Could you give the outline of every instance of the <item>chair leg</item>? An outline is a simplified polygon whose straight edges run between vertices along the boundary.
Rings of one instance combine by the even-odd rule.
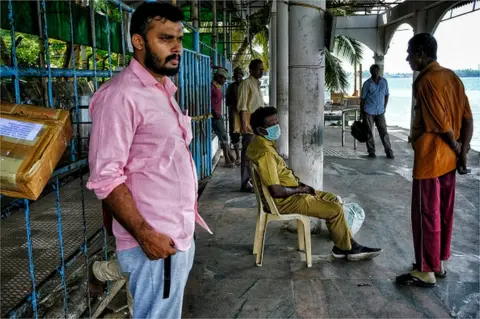
[[[259,236],[258,239],[258,252],[256,256],[256,265],[260,267],[261,265],[262,267],[264,250],[265,236],[268,222],[268,218],[267,214],[262,214],[260,222]]]
[[[261,213],[257,215],[256,224],[256,226],[254,238],[253,253],[254,255],[258,253],[259,247],[259,240],[258,242],[260,227]]]
[[[305,251],[306,255],[307,267],[312,267],[312,262],[311,243],[311,239],[310,220],[307,216],[302,220],[303,222],[305,238]]]
[[[304,251],[305,249],[305,231],[304,227],[303,222],[302,220],[297,219],[297,231],[298,243],[298,247],[299,251]]]

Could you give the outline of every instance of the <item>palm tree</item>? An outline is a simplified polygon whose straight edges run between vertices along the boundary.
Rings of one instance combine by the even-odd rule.
[[[353,65],[361,63],[363,56],[363,48],[360,42],[347,36],[337,36],[334,42],[333,53],[325,49],[325,84],[328,90],[332,92],[345,92],[348,87],[348,77],[346,72],[342,65],[341,57]]]
[[[242,61],[243,57],[252,43],[251,42],[254,37],[261,32],[267,32],[267,26],[270,17],[270,13],[271,1],[267,1],[262,8],[254,13],[249,17],[248,22],[242,22],[245,23],[250,23],[249,28],[244,29],[250,31],[243,34],[243,40],[241,44],[235,52],[233,60],[233,65],[236,66],[240,64],[239,62]],[[252,56],[254,52],[250,52]]]

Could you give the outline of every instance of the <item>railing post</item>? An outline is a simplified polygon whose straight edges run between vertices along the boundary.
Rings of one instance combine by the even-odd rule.
[[[359,120],[358,119],[358,109],[356,109],[355,112],[355,121]],[[354,150],[358,149],[357,148],[357,141],[354,137]]]

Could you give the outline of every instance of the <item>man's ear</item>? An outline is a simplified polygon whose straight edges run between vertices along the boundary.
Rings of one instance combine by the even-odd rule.
[[[262,136],[264,136],[268,134],[267,130],[265,128],[261,127],[260,127],[256,129],[258,134]]]
[[[145,47],[145,42],[144,38],[140,35],[138,34],[134,34],[132,37],[132,45],[138,50],[143,50]]]

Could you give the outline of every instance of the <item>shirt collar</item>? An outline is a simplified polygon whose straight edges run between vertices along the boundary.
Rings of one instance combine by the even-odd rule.
[[[153,76],[153,75],[148,72],[135,58],[132,58],[128,68],[131,69],[134,74],[139,78],[143,85],[147,87],[152,86],[156,86],[164,89],[169,96],[172,96],[176,93],[177,89],[176,85],[172,82],[170,78],[166,76],[164,78],[164,83],[162,84],[157,81]]]
[[[215,81],[212,81],[213,85],[214,85],[218,88],[222,88],[222,85]]]
[[[378,83],[380,83],[384,78],[381,76],[379,76],[379,80]],[[375,82],[372,78],[371,76],[369,79],[370,82],[376,83]]]
[[[269,146],[275,148],[275,141],[271,141],[266,139],[265,137],[258,135],[257,136],[258,140],[259,138],[260,143],[261,143],[266,146]]]
[[[428,72],[432,69],[440,66],[438,62],[436,61],[434,61],[429,64],[420,72],[418,77],[416,78],[418,78],[422,75]]]
[[[250,79],[256,83],[256,84],[260,85],[261,84],[260,80],[257,79],[251,75],[250,74],[249,79]]]

